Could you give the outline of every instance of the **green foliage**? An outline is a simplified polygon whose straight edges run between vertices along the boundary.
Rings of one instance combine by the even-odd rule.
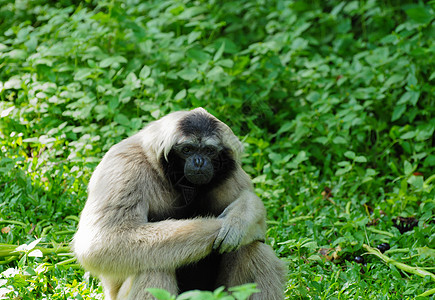
[[[71,252],[55,250],[67,246],[77,225],[77,217],[86,200],[86,186],[94,168],[111,145],[136,132],[147,123],[172,111],[202,106],[228,124],[243,140],[247,153],[243,162],[268,210],[269,225],[268,242],[289,265],[287,298],[356,299],[400,299],[433,294],[434,283],[430,278],[407,273],[393,264],[386,265],[376,256],[363,255],[367,265],[355,264],[354,257],[365,253],[364,244],[375,246],[386,241],[392,246],[385,254],[395,261],[434,273],[435,223],[435,92],[434,1],[307,1],[285,0],[257,1],[196,1],[180,0],[146,1],[133,0],[123,1],[20,1],[0,0],[0,249],[0,298],[43,299],[102,299],[101,286],[75,264]],[[210,297],[230,297],[222,291]],[[25,244],[33,247],[15,249]]]
[[[224,291],[224,287],[217,288],[214,292],[194,290],[185,292],[177,296],[173,296],[168,292],[164,290],[152,288],[147,289],[151,294],[159,300],[219,300],[246,300],[250,296],[255,293],[259,291],[255,286],[255,284],[246,284],[240,286],[229,288],[229,292]]]

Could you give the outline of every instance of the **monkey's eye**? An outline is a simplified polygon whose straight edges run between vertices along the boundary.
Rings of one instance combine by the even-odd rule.
[[[204,153],[209,156],[215,156],[217,154],[217,150],[215,148],[211,147],[205,147],[204,149]]]
[[[193,152],[193,148],[190,146],[183,146],[181,150],[182,153],[188,155],[186,154],[191,154]]]

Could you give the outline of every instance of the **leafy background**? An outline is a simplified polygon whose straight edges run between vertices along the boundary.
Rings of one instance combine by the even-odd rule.
[[[100,283],[77,265],[67,246],[76,228],[79,214],[86,200],[86,186],[94,168],[110,146],[135,133],[147,123],[173,111],[201,106],[229,125],[244,142],[247,154],[243,162],[268,210],[268,242],[289,266],[286,294],[289,299],[395,299],[434,298],[435,234],[435,136],[435,52],[434,1],[328,1],[260,0],[221,1],[209,0],[119,1],[46,1],[0,0],[0,274],[0,299],[102,299]],[[367,252],[381,243],[389,243],[392,249],[384,253],[389,262]],[[424,270],[430,274],[413,274],[413,270]],[[354,262],[356,256],[362,256],[364,263]]]

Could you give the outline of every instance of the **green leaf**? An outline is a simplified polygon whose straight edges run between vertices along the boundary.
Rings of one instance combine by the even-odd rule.
[[[167,291],[162,289],[154,288],[146,288],[146,290],[159,300],[171,300],[176,299]]]
[[[351,165],[352,164],[348,161],[341,161],[337,163],[338,166],[343,167],[347,167]]]
[[[188,291],[183,293],[175,299],[180,300],[214,300],[216,299],[211,292],[207,291],[204,291],[195,290],[191,291]]]
[[[407,181],[410,185],[418,189],[422,189],[424,181],[423,176],[417,176],[411,175]]]
[[[194,17],[207,11],[207,8],[204,6],[191,6],[193,7],[186,8],[178,15],[177,19],[185,20],[189,20]]]
[[[43,257],[43,254],[41,250],[37,249],[36,249],[32,251],[27,255],[30,257]]]
[[[35,248],[37,244],[41,241],[42,238],[38,238],[40,239],[37,239],[33,241],[26,247],[26,251],[29,251]]]
[[[229,291],[231,291],[231,293],[236,299],[241,300],[248,299],[248,297],[255,293],[261,292],[260,291],[260,290],[256,288],[256,284],[252,283],[248,283],[250,284],[246,284],[239,286],[237,286],[229,288]]]
[[[183,89],[177,93],[174,98],[174,100],[179,100],[184,99],[187,93],[186,94],[186,89]]]
[[[213,60],[214,61],[216,62],[217,61],[220,59],[224,51],[225,47],[225,41],[224,41],[218,50],[215,54]]]
[[[10,51],[7,55],[9,58],[19,60],[23,60],[27,58],[27,52],[23,50],[17,49],[13,49],[15,50]]]
[[[408,103],[414,106],[416,105],[420,96],[420,92],[418,91],[406,91],[408,92],[404,93],[397,103],[399,105]]]
[[[375,66],[379,66],[384,64],[388,62],[389,52],[389,48],[387,47],[380,47],[378,48],[377,48],[370,54],[365,58],[367,62],[371,65]]]
[[[81,81],[91,76],[93,72],[93,69],[87,68],[81,68],[75,73],[74,78],[75,81]]]
[[[407,132],[400,136],[401,139],[411,139],[415,137],[416,136],[416,132],[414,131],[410,131],[408,132]]]
[[[119,101],[118,97],[111,97],[109,101],[108,106],[111,110],[115,110],[119,105],[120,102]]]
[[[347,140],[344,138],[340,136],[338,136],[334,138],[333,141],[334,144],[347,144]]]
[[[403,104],[404,104],[408,103],[410,98],[411,98],[411,94],[409,92],[405,92],[401,97],[397,103],[398,105]]]
[[[430,22],[433,18],[433,16],[426,7],[422,6],[418,6],[416,7],[410,8],[405,10],[406,14],[414,21],[417,23],[422,24],[426,24]]]
[[[188,69],[184,69],[178,72],[177,73],[178,76],[183,79],[188,81],[192,81],[198,78],[199,76],[198,72],[196,69],[190,68],[186,68]]]
[[[152,78],[146,78],[143,83],[144,85],[150,87],[154,86],[155,80]]]
[[[324,145],[328,143],[328,141],[329,141],[327,137],[318,137],[313,140],[313,141]]]
[[[293,126],[293,123],[291,122],[285,122],[278,131],[277,134],[278,135],[282,134],[282,133],[290,131]]]
[[[340,176],[347,173],[352,170],[352,165],[349,165],[346,167],[338,169],[335,173],[336,176]]]
[[[366,172],[365,176],[375,176],[377,173],[377,171],[373,169],[369,168],[365,170],[367,171]]]
[[[385,86],[389,86],[388,87],[396,83],[398,83],[402,81],[404,81],[404,77],[406,77],[402,74],[391,74],[393,75],[389,77],[385,83]]]
[[[395,121],[399,119],[403,114],[406,110],[406,105],[404,104],[395,106],[393,111],[391,121]]]
[[[234,64],[233,60],[229,59],[222,59],[218,61],[217,60],[216,64],[222,66],[222,67],[231,68],[235,65]]]
[[[315,251],[318,247],[318,245],[316,241],[309,241],[305,243],[300,247],[304,248],[308,248],[311,252]]]
[[[354,160],[356,156],[354,152],[350,151],[346,151],[344,154],[344,156],[350,159]]]
[[[406,176],[408,176],[415,171],[416,167],[413,167],[411,163],[407,161],[404,161],[404,172]]]
[[[202,33],[201,31],[192,31],[188,36],[188,44],[192,44],[193,42],[197,40],[201,37]]]
[[[22,80],[15,76],[14,76],[9,79],[9,80],[4,83],[3,89],[7,90],[10,89],[17,89],[17,90],[21,89],[22,81]]]
[[[427,166],[429,166],[434,167],[435,165],[435,155],[430,155],[424,160],[424,164]]]
[[[4,52],[9,49],[9,47],[2,43],[0,43],[0,52]]]
[[[222,67],[218,66],[216,66],[208,72],[206,77],[211,80],[214,81],[220,81],[224,78],[226,74]]]
[[[102,60],[99,64],[100,67],[103,68],[109,67],[118,68],[120,64],[128,62],[127,61],[127,59],[122,56],[113,56]]]
[[[141,81],[139,80],[134,72],[130,72],[127,76],[125,80],[123,82],[127,87],[129,91],[140,88],[141,86]]]
[[[309,159],[306,152],[302,150],[288,163],[288,167],[294,169],[295,169],[303,162]]]
[[[300,140],[305,138],[306,136],[310,131],[310,129],[304,126],[296,126],[296,128],[291,138],[292,138],[293,142],[296,142]]]
[[[144,65],[141,70],[139,74],[139,78],[143,80],[147,78],[148,78],[151,73],[151,68],[149,66],[145,65]]]
[[[364,156],[358,156],[356,157],[355,158],[355,162],[363,163],[367,162],[367,158]]]
[[[36,274],[35,270],[31,267],[26,267],[23,273],[25,276],[32,275],[30,276],[34,275],[32,276],[36,275]]]
[[[192,48],[187,51],[187,56],[191,58],[200,63],[203,63],[209,61],[211,57],[209,54],[201,50],[196,48]]]
[[[420,97],[420,92],[418,91],[410,91],[411,95],[409,99],[410,104],[414,106],[416,105]]]
[[[128,117],[123,114],[119,113],[120,114],[116,114],[114,120],[116,122],[119,124],[126,126],[129,126],[130,125],[130,121]]]
[[[12,106],[8,108],[1,111],[0,116],[0,118],[2,118],[6,117],[14,110],[15,106]]]

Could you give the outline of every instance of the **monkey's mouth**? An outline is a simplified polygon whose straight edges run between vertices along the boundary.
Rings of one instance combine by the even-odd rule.
[[[199,171],[195,171],[197,172],[187,173],[185,175],[186,179],[191,183],[195,184],[196,185],[201,185],[209,183],[211,180],[212,179],[211,176],[207,176],[207,175]]]

